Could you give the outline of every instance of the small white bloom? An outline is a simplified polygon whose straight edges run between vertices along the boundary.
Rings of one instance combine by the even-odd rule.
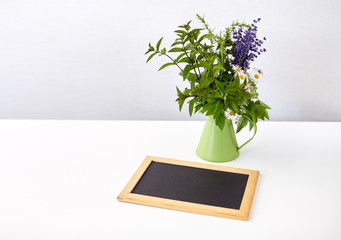
[[[248,82],[246,82],[245,88],[249,93],[251,90],[251,84]]]
[[[244,73],[240,73],[238,74],[241,81],[242,82],[246,79],[246,75]]]
[[[258,68],[253,68],[252,72],[250,74],[252,80],[257,83],[264,75],[262,70]]]
[[[241,117],[240,116],[234,113],[231,109],[227,109],[226,112],[226,118],[232,120],[233,122],[235,121],[239,121],[237,120]]]
[[[242,73],[243,71],[241,68],[235,65],[232,65],[233,70],[234,70],[239,73]]]
[[[232,65],[233,70],[235,70],[239,77],[242,83],[246,78],[246,75],[243,70],[239,67],[235,65]]]

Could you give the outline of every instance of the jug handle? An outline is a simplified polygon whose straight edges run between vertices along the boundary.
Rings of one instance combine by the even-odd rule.
[[[257,127],[256,123],[254,123],[249,117],[243,116],[249,120],[250,124],[252,124],[254,128],[254,133],[252,137],[240,146],[238,147],[238,151],[239,150],[251,141],[255,136],[257,131]]]

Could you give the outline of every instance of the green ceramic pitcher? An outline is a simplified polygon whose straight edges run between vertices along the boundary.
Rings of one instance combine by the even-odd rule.
[[[243,147],[253,139],[256,133],[257,129],[256,124],[254,124],[254,135],[250,139],[240,146],[238,146],[234,129],[232,121],[229,119],[225,119],[225,124],[222,130],[216,125],[213,116],[208,116],[207,120],[196,151],[197,156],[198,156],[202,159],[213,162],[225,162],[230,161],[236,159],[239,155],[239,150]]]

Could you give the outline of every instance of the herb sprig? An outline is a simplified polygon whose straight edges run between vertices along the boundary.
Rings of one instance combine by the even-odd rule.
[[[148,50],[145,54],[150,54],[147,60],[148,63],[155,55],[163,56],[170,60],[159,68],[159,71],[169,66],[175,65],[180,71],[178,75],[182,76],[183,81],[188,81],[190,87],[181,91],[177,86],[177,101],[181,112],[185,101],[189,106],[189,113],[191,117],[195,113],[200,112],[208,116],[212,115],[219,128],[223,129],[226,118],[237,122],[237,133],[249,124],[250,131],[260,119],[264,120],[269,118],[268,110],[270,107],[258,99],[257,85],[258,81],[262,75],[262,71],[255,68],[249,72],[251,62],[255,60],[261,53],[267,50],[261,47],[265,38],[261,40],[257,38],[257,28],[256,24],[260,21],[260,18],[256,20],[250,25],[244,23],[234,22],[223,32],[215,34],[205,21],[204,17],[197,15],[197,19],[201,22],[202,28],[191,28],[191,21],[179,26],[175,32],[177,37],[168,51],[165,47],[161,48],[162,38],[153,46],[150,42]]]

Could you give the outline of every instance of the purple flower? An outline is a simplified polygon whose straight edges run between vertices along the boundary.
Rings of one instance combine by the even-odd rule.
[[[240,27],[237,31],[235,28],[232,35],[233,47],[233,56],[234,58],[232,63],[238,66],[242,69],[245,70],[249,68],[251,63],[256,57],[267,50],[263,48],[261,50],[260,48],[264,41],[257,39],[257,27],[255,24],[251,24],[251,27],[244,30]],[[258,23],[262,19],[258,18],[257,20],[253,20],[254,23]],[[266,39],[264,36],[263,40],[265,41]]]

